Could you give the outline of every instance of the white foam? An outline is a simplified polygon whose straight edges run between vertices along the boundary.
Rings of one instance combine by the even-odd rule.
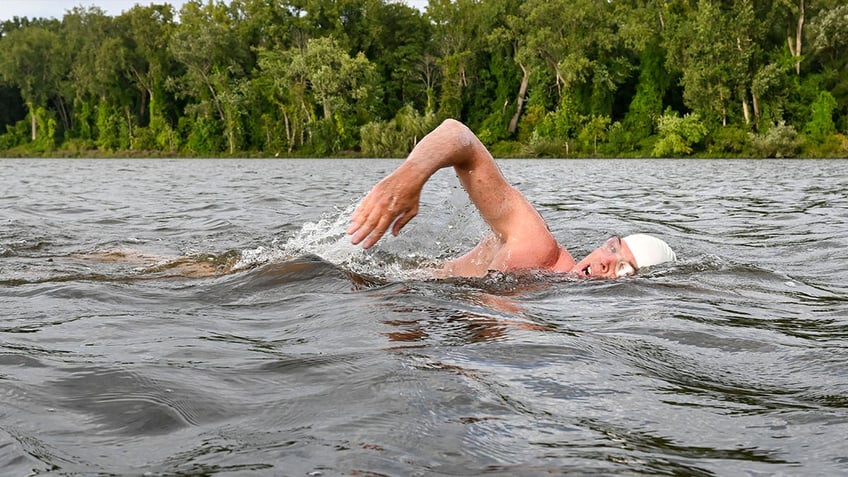
[[[438,202],[426,204],[426,212],[408,225],[398,237],[394,237],[389,233],[374,247],[366,251],[359,246],[354,246],[346,232],[349,225],[350,217],[357,203],[324,215],[316,222],[306,222],[296,232],[276,238],[269,244],[241,251],[239,260],[233,269],[238,270],[248,269],[265,263],[289,260],[306,255],[315,255],[331,263],[356,273],[389,280],[415,280],[432,278],[442,262],[464,253],[489,232],[461,187],[449,188],[447,196]]]
[[[345,209],[323,217],[319,221],[304,223],[300,229],[292,235],[274,239],[270,245],[241,251],[239,260],[233,268],[235,270],[247,269],[267,263],[288,260],[306,255],[315,255],[331,263],[355,272],[388,279],[400,280],[432,277],[432,273],[420,265],[428,259],[412,254],[399,255],[390,251],[380,250],[386,247],[376,247],[370,251],[366,251],[359,246],[353,245],[346,231],[355,204]]]

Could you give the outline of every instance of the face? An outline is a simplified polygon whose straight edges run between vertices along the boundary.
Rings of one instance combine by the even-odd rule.
[[[637,268],[635,259],[626,244],[620,240],[619,236],[613,236],[582,260],[576,264],[572,271],[585,278],[615,278],[623,276],[632,275]]]

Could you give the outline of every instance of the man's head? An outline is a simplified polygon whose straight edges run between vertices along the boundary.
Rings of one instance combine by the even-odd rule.
[[[672,249],[663,241],[655,237],[644,234],[633,234],[622,239],[617,236],[612,237],[582,260],[576,264],[573,270],[582,277],[603,278],[615,278],[631,275],[641,268],[676,260],[676,256]]]

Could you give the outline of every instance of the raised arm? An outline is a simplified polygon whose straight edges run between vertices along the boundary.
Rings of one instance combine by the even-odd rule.
[[[374,187],[353,213],[348,233],[352,235],[352,242],[368,248],[375,244],[390,228],[395,236],[418,213],[421,190],[428,179],[439,169],[452,166],[471,200],[492,230],[495,241],[508,252],[499,258],[492,255],[491,260],[514,261],[494,268],[507,269],[525,265],[529,268],[547,266],[558,259],[559,248],[540,215],[524,196],[506,181],[489,152],[469,128],[456,120],[447,120],[420,141],[403,164]]]

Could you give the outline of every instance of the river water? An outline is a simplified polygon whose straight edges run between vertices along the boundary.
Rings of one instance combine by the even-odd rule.
[[[366,252],[350,245],[343,232],[353,206],[374,183],[400,163],[396,160],[5,160],[0,163],[0,464],[3,475],[549,475],[553,474],[768,475],[836,475],[848,472],[848,162],[803,160],[516,160],[500,162],[506,176],[539,208],[557,238],[579,259],[611,235],[644,232],[660,235],[676,250],[679,260],[618,281],[596,281],[546,275],[431,280],[421,269],[471,248],[486,230],[450,171],[440,171],[424,189],[421,214],[399,235]]]

